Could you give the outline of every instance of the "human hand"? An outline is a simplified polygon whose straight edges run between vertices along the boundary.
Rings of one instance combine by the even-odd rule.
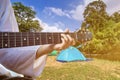
[[[54,45],[53,49],[58,51],[68,48],[70,46],[75,45],[75,40],[69,35],[69,31],[67,28],[65,31],[65,33],[68,33],[68,34],[61,34],[61,37],[62,43],[56,44]]]
[[[65,32],[65,33],[65,34],[62,34],[61,33],[61,38],[62,42],[57,44],[51,44],[41,45],[38,49],[36,53],[36,59],[45,54],[49,53],[54,50],[60,51],[69,47],[70,46],[75,45],[75,41],[72,37],[71,38],[69,34],[66,34],[66,33],[70,33],[69,32],[68,28]]]

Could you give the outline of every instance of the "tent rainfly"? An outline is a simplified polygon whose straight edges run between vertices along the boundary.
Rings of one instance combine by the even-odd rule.
[[[61,51],[58,55],[57,57],[57,61],[69,62],[72,61],[82,61],[86,60],[86,59],[82,53],[76,48],[72,46],[70,46],[70,47],[66,49]]]

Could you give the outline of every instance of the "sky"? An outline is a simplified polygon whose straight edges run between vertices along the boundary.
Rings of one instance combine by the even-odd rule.
[[[83,17],[83,13],[85,9],[85,8],[90,2],[95,1],[97,0],[11,0],[12,4],[14,2],[22,2],[25,6],[29,6],[33,8],[32,9],[38,14],[36,14],[36,18],[35,19],[39,20],[40,25],[43,27],[43,32],[61,32],[65,30],[66,28],[70,30],[71,31],[75,31],[80,28],[81,24],[82,23],[84,19]],[[104,0],[104,1],[107,6],[107,11],[109,15],[113,14],[116,11],[120,10],[120,4],[119,6],[120,0]]]

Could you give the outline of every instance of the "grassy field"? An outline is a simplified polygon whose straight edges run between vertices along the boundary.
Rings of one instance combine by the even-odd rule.
[[[120,80],[120,62],[118,61],[111,61],[99,59],[94,59],[91,61],[76,62],[72,62],[64,63],[58,62],[55,60],[56,56],[49,56],[47,60],[47,63],[45,68],[41,76],[38,77],[37,80]]]

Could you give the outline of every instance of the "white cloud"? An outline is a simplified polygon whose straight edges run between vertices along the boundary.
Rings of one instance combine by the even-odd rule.
[[[96,0],[84,0],[84,5],[85,7],[90,3],[94,1],[98,1]]]
[[[77,6],[75,10],[65,10],[63,11],[62,9],[53,7],[46,7],[43,12],[48,14],[48,15],[52,17],[52,16],[51,12],[59,16],[64,16],[68,18],[78,20],[78,21],[83,20],[83,18],[82,14],[84,10],[84,6],[82,5],[78,5],[80,6]]]
[[[83,14],[85,7],[82,5],[78,5],[75,10],[71,10],[70,12],[72,16],[72,18],[79,21],[83,20]]]
[[[83,13],[85,9],[85,7],[91,2],[96,1],[98,0],[84,0],[84,4],[76,5],[78,6],[74,5],[73,4],[74,8],[75,9],[69,10],[63,10],[59,8],[51,7],[47,7],[46,6],[45,11],[47,11],[47,15],[48,13],[52,16],[53,15],[49,12],[51,12],[59,16],[66,16],[68,18],[73,19],[78,21],[82,21],[84,18],[83,17]],[[107,6],[107,10],[108,14],[112,15],[110,14],[112,14],[116,11],[120,10],[120,4],[119,6],[120,0],[114,0],[116,1],[112,0],[103,0]]]
[[[72,5],[74,6],[74,9],[70,10],[63,10],[59,8],[51,7],[46,7],[43,11],[43,12],[48,14],[48,15],[52,17],[54,15],[50,14],[53,13],[59,16],[65,16],[65,17],[79,21],[83,20],[83,14],[85,7],[86,6],[81,4],[77,6],[76,5]],[[88,0],[88,1],[89,1],[90,0]],[[87,3],[86,2],[86,4],[87,4]]]
[[[46,11],[50,13],[49,11],[50,11],[59,16],[67,16],[65,17],[71,18],[71,16],[67,13],[61,9],[59,8],[50,7],[46,7],[44,11],[45,12]]]
[[[113,14],[115,12],[120,10],[120,0],[103,0],[103,3],[104,1],[107,6],[107,11],[109,15]],[[98,0],[84,0],[85,6],[86,6],[91,2],[96,1]]]
[[[53,23],[55,24],[51,26],[44,22],[38,18],[35,18],[35,20],[38,20],[40,24],[43,29],[42,32],[62,32],[64,31],[60,28],[58,28],[62,25],[64,25],[64,24],[60,22],[56,23]]]
[[[85,9],[85,8],[90,2],[97,1],[95,0],[84,0],[84,4],[75,5],[74,8],[75,9],[68,10],[64,10],[59,8],[51,7],[46,7],[44,10],[45,13],[49,15],[48,16],[55,18],[55,15],[54,17],[53,13],[59,16],[68,17],[66,18],[73,19],[78,21],[82,21],[84,18],[83,17],[83,13]],[[40,24],[43,28],[43,32],[63,32],[64,31],[63,28],[65,28],[65,24],[63,24],[63,23],[59,21],[55,23],[52,24],[54,25],[50,25],[37,18],[35,19],[39,20]],[[107,11],[110,15],[114,13],[116,11],[120,10],[120,4],[119,6],[120,0],[115,0],[117,1],[111,0],[103,0],[107,6]]]
[[[59,27],[65,27],[65,24],[59,21],[56,23],[54,23],[54,26]]]
[[[76,7],[74,10],[71,10],[72,15],[71,13],[73,19],[80,21],[84,19],[83,17],[83,13],[85,9],[86,6],[90,3],[94,1],[98,1],[96,0],[84,0],[84,5],[81,4],[77,6]],[[107,11],[109,15],[110,15],[117,11],[120,11],[120,0],[103,0],[107,6]]]
[[[90,2],[95,1],[97,0],[84,0],[84,4],[80,4],[76,6],[76,8],[70,11],[71,14],[73,19],[80,21],[82,21],[84,19],[83,16],[83,15],[85,8]]]
[[[105,4],[106,2],[107,7],[107,11],[110,15],[114,13],[115,12],[120,10],[120,0],[104,0]]]

